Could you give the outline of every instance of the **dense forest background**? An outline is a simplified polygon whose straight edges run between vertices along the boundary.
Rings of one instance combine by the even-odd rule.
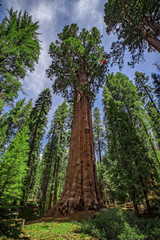
[[[104,18],[107,34],[113,33],[117,35],[117,41],[112,43],[111,50],[107,54],[103,48],[99,47],[101,35],[96,27],[88,31],[84,29],[79,35],[77,25],[66,26],[59,35],[55,43],[51,43],[49,53],[53,63],[47,67],[47,76],[53,80],[58,79],[53,85],[42,90],[33,102],[32,98],[26,100],[23,90],[23,79],[33,71],[40,55],[41,46],[38,22],[34,22],[30,13],[9,9],[7,14],[0,23],[0,160],[0,202],[1,208],[21,207],[23,211],[29,206],[38,206],[41,216],[45,216],[49,210],[56,204],[62,195],[68,164],[72,132],[73,108],[73,101],[72,88],[78,92],[87,94],[92,100],[92,121],[96,159],[96,168],[101,197],[105,205],[120,203],[132,202],[137,216],[140,212],[140,208],[142,204],[147,212],[151,213],[153,208],[160,208],[160,73],[160,66],[158,61],[153,61],[156,71],[149,76],[144,72],[135,70],[134,79],[129,76],[118,71],[113,73],[109,66],[117,64],[121,70],[124,64],[126,48],[130,53],[129,68],[138,64],[146,50],[160,52],[160,27],[159,23],[160,15],[158,8],[159,4],[157,1],[139,1],[136,8],[133,1],[123,7],[120,1],[112,0],[105,4],[104,11]],[[82,65],[90,76],[89,80],[92,85],[92,91],[80,82],[74,82],[74,75],[75,69],[81,70]],[[55,100],[51,92],[61,93],[64,99],[54,112],[50,111]],[[96,105],[96,94],[100,89],[102,103]],[[53,120],[48,124],[49,110]]]

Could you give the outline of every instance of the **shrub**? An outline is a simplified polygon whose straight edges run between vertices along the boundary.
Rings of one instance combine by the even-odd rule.
[[[92,235],[93,236],[100,238],[102,240],[155,240],[160,239],[160,220],[157,216],[157,218],[150,218],[146,219],[142,218],[139,218],[134,215],[134,213],[116,209],[108,209],[104,212],[98,214],[95,219],[86,220],[82,222],[81,227],[81,231]]]

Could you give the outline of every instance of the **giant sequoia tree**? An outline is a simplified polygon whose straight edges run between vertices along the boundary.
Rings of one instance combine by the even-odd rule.
[[[65,214],[74,212],[75,210],[86,209],[97,209],[103,206],[103,202],[101,200],[97,182],[93,137],[91,111],[91,102],[99,88],[103,83],[108,61],[108,56],[104,51],[104,49],[101,45],[101,37],[99,31],[94,27],[89,31],[84,29],[78,34],[79,29],[75,23],[70,26],[65,26],[62,33],[58,34],[58,40],[50,45],[49,53],[52,59],[52,63],[47,71],[48,76],[51,80],[55,79],[53,86],[54,93],[60,93],[68,99],[74,99],[74,106],[72,131],[69,160],[65,184],[62,196],[54,208],[49,210],[48,215],[61,213]],[[103,63],[100,61],[104,59]]]
[[[143,53],[146,48],[148,42],[148,46],[160,52],[160,42],[159,38],[160,32],[160,2],[157,0],[109,0],[105,5],[105,15],[104,20],[107,26],[106,29],[107,34],[113,33],[117,35],[117,41],[112,43],[112,52],[111,52],[113,59],[113,63],[116,62],[121,66],[123,65],[123,59],[124,53],[126,49],[131,53],[132,59],[131,64],[133,65],[137,62],[143,57]]]

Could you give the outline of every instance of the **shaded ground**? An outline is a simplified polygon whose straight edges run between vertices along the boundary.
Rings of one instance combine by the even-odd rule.
[[[75,221],[80,222],[84,219],[90,218],[94,218],[98,212],[103,211],[101,210],[85,210],[87,211],[81,210],[83,211],[77,211],[73,214],[65,216],[61,215],[60,215],[56,217],[45,217],[38,219],[34,221],[30,221],[25,224],[28,225],[35,223],[46,222],[53,222],[51,221],[62,223],[67,222],[71,222]]]

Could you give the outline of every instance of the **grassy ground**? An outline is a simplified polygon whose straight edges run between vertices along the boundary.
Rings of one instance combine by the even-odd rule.
[[[80,231],[80,227],[78,223],[66,222],[63,223],[59,222],[39,222],[41,223],[36,223],[29,225],[26,226],[24,231],[26,236],[30,236],[32,240],[46,239],[51,240],[66,240],[66,239],[70,240],[74,239],[79,240],[86,239],[84,240],[99,239],[90,236],[87,234],[85,234]]]
[[[28,239],[33,240],[46,240],[44,239],[52,240],[66,240],[64,239],[73,240],[137,240],[160,240],[160,215],[141,215],[140,217],[136,217],[133,212],[132,212],[115,208],[111,209],[103,209],[99,212],[94,210],[86,211],[79,211],[72,215],[66,216],[60,216],[56,218],[47,218],[47,217],[28,222],[23,230],[23,235],[19,238],[8,238],[0,237],[0,240]]]
[[[43,218],[35,221],[29,222],[28,222],[23,231],[25,235],[26,236],[30,237],[31,240],[39,240],[41,239],[46,240],[44,239],[53,240],[66,240],[66,239],[70,240],[74,239],[79,240],[95,240],[99,239],[81,231],[81,226],[80,222],[84,219],[86,219],[90,217],[94,217],[97,212],[98,211],[91,210],[93,211],[79,211],[72,215],[66,216],[60,216],[56,218]]]

